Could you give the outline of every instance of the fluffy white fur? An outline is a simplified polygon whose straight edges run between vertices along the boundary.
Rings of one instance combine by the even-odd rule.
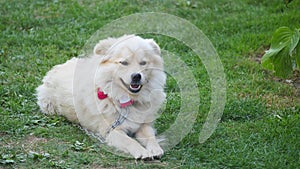
[[[43,84],[37,88],[37,93],[38,103],[43,113],[64,115],[70,121],[78,123],[86,129],[105,138],[108,145],[114,146],[118,149],[131,154],[136,159],[142,158],[143,159],[163,156],[163,150],[159,145],[155,135],[155,131],[152,126],[158,111],[165,99],[164,87],[166,80],[166,76],[163,70],[163,61],[160,55],[160,47],[151,39],[144,39],[138,36],[132,35],[126,35],[119,38],[110,38],[100,41],[95,47],[92,56],[85,58],[73,58],[65,63],[52,68],[43,79]],[[140,73],[142,86],[140,92],[134,93],[128,90],[128,86],[131,82],[133,73]],[[120,113],[124,114],[129,113],[123,123],[114,129],[110,130],[111,126],[119,116]],[[120,98],[127,97],[134,100],[134,104],[125,108],[120,108]],[[97,93],[98,87],[109,96],[103,100],[97,99]]]

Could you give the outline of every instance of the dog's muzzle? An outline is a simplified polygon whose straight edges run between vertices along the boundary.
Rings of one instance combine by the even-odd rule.
[[[129,90],[134,93],[135,93],[139,92],[142,86],[141,79],[142,79],[142,75],[139,73],[133,73],[131,76],[132,81],[131,82],[129,86]]]
[[[123,80],[122,78],[121,80],[122,82],[125,87],[128,88],[129,91],[133,93],[138,93],[141,89],[143,85],[142,84],[142,75],[139,73],[133,73],[131,76],[131,81],[129,85],[126,84]]]

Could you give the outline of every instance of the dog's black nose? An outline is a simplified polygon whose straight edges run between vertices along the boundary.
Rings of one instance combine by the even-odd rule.
[[[142,76],[141,75],[140,73],[133,73],[131,76],[133,82],[139,82],[140,81]]]

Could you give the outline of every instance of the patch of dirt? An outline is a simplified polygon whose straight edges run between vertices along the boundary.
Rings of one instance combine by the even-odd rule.
[[[45,143],[49,141],[50,140],[48,140],[44,138],[39,138],[32,135],[27,136],[24,140],[20,141],[14,141],[12,142],[11,140],[7,139],[3,140],[3,143],[1,144],[0,145],[7,148],[15,147],[20,146],[24,149],[27,150],[29,150],[37,146],[37,144],[41,143]],[[1,137],[1,133],[0,135]]]
[[[24,140],[25,141],[21,143],[22,147],[26,150],[31,150],[31,149],[36,147],[38,145],[36,144],[42,143],[46,143],[50,140],[44,139],[46,138],[41,138],[31,135],[27,136]]]
[[[148,161],[138,160],[133,161],[135,160],[123,160],[125,161],[120,161],[120,164],[116,166],[121,166],[123,164],[129,164],[134,166],[134,165],[138,166],[140,164],[150,164],[154,165],[151,167],[156,168],[166,168],[167,164],[168,163],[162,162],[159,160]],[[90,166],[91,169],[116,169],[116,167],[107,167],[99,166],[100,165],[95,163]],[[127,167],[117,167],[118,169],[122,169],[124,168],[124,169]]]
[[[283,83],[288,84],[292,86],[297,89],[299,95],[300,93],[299,94],[300,90],[300,72],[298,70],[294,70],[293,72],[293,76],[291,78],[287,79],[283,79],[275,77],[271,78],[275,81],[277,81]]]
[[[0,132],[0,137],[2,137],[6,135],[6,133],[4,132]]]
[[[261,97],[266,101],[266,105],[268,108],[271,107],[276,106],[277,108],[288,107],[292,107],[296,103],[300,103],[300,98],[294,97],[282,96],[266,94]]]
[[[44,143],[48,142],[48,140],[44,138],[39,138],[35,136],[31,135],[30,135],[26,137],[24,143],[25,144],[31,144],[29,145],[40,143]]]

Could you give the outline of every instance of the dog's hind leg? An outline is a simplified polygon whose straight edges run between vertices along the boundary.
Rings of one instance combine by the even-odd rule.
[[[36,89],[37,93],[37,103],[39,106],[42,112],[46,114],[55,114],[56,112],[55,104],[55,100],[52,95],[53,93],[52,89],[48,87],[47,86],[46,84],[42,84]]]

